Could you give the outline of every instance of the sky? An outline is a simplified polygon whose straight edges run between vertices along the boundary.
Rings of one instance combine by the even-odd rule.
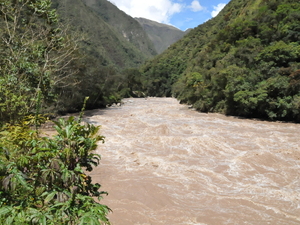
[[[224,7],[230,0],[109,0],[121,10],[133,17],[141,17],[152,20],[158,22],[167,24],[172,25],[184,31],[189,28],[194,28],[212,18],[216,16]]]

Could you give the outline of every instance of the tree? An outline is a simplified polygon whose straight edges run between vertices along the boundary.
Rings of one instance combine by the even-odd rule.
[[[1,52],[0,61],[0,224],[22,224],[26,225],[41,224],[63,224],[67,225],[82,224],[109,224],[107,217],[110,208],[95,201],[95,196],[99,201],[105,192],[99,191],[101,184],[93,184],[91,178],[84,173],[90,171],[99,164],[100,155],[93,153],[97,146],[97,141],[104,141],[104,137],[98,134],[99,127],[81,123],[82,113],[78,120],[72,117],[67,120],[59,119],[55,124],[57,135],[51,138],[42,137],[37,129],[33,130],[32,126],[36,127],[45,120],[39,113],[47,104],[55,102],[58,88],[67,85],[69,81],[75,82],[73,60],[78,46],[65,34],[66,30],[59,27],[56,11],[51,9],[51,0],[0,0],[0,48]]]
[[[22,0],[18,1],[8,0],[1,0],[0,5],[0,47],[1,51],[0,62],[0,113],[1,123],[6,122],[16,122],[24,116],[30,114],[37,106],[36,102],[38,94],[40,97],[40,103],[46,105],[54,101],[57,93],[54,92],[54,87],[67,84],[64,81],[73,74],[69,66],[74,57],[77,46],[66,34],[66,30],[59,26],[56,12],[51,8],[51,0]]]

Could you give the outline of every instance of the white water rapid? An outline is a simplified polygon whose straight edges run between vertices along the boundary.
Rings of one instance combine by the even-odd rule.
[[[100,202],[109,206],[114,211],[108,215],[112,225],[200,225],[245,224],[262,225],[266,224],[275,225],[300,225],[300,124],[261,121],[228,117],[218,114],[208,114],[196,112],[181,104],[174,98],[149,98],[147,99],[124,99],[125,105],[105,109],[88,111],[85,118],[86,121],[102,126],[100,133],[106,137],[106,144],[100,144],[97,151],[102,157],[101,163],[91,174],[94,182],[102,184],[101,190],[110,193]]]

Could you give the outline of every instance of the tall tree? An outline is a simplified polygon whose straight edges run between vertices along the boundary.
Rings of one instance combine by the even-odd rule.
[[[73,54],[77,47],[72,40],[70,40],[63,29],[59,26],[56,11],[51,8],[51,0],[1,0],[0,5],[0,47],[1,51],[0,62],[0,112],[1,122],[12,122],[17,120],[27,114],[32,112],[37,106],[37,98],[40,103],[46,104],[54,101],[55,97],[54,86],[62,85],[67,78],[72,75],[71,71],[66,72],[75,54]]]

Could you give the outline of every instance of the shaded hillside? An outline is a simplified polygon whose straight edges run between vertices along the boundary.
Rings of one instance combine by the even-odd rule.
[[[56,106],[61,112],[70,111],[76,111],[81,109],[83,100],[85,96],[89,96],[90,98],[87,104],[87,109],[103,107],[119,101],[130,92],[127,87],[128,79],[127,74],[122,71],[128,68],[136,68],[156,54],[150,44],[146,42],[147,37],[141,26],[132,18],[128,17],[124,13],[113,6],[115,18],[120,14],[122,18],[119,24],[124,20],[124,25],[126,28],[126,32],[133,34],[131,42],[105,21],[102,17],[104,17],[100,12],[86,5],[85,0],[53,0],[53,7],[57,9],[61,23],[70,25],[69,35],[83,37],[83,40],[78,42],[79,49],[77,57],[72,63],[73,69],[78,72],[73,77],[71,83],[77,84],[63,87],[56,91],[62,94]],[[126,25],[131,23],[135,24],[132,31]],[[96,3],[107,2],[100,0]]]
[[[114,5],[110,2],[106,0],[83,0],[83,2],[108,24],[120,35],[129,42],[141,51],[144,55],[148,57],[152,57],[157,54],[152,43],[145,32],[137,21],[136,21],[131,17],[119,9]]]
[[[147,90],[149,95],[164,96],[174,95],[184,103],[192,104],[196,109],[205,112],[220,112],[232,115],[273,119],[280,120],[289,120],[300,121],[300,27],[299,23],[300,17],[300,1],[290,0],[279,1],[273,0],[268,1],[262,0],[232,0],[219,14],[219,15],[194,29],[162,54],[158,56],[143,66],[142,71],[147,81]]]
[[[84,50],[90,55],[93,55],[102,60],[99,62],[105,65],[111,64],[121,68],[134,67],[142,63],[152,55],[148,52],[144,53],[134,45],[128,42],[128,40],[116,32],[115,29],[105,22],[100,14],[86,5],[83,0],[53,0],[54,6],[57,10],[63,23],[68,23],[77,29],[80,33],[85,34],[86,40],[83,46]],[[118,13],[123,14],[119,9]]]
[[[183,31],[172,26],[160,23],[143,18],[135,18],[142,26],[150,38],[150,39],[154,44],[155,48],[158,53],[161,53],[169,47],[169,46],[177,41],[183,37],[186,33]]]

